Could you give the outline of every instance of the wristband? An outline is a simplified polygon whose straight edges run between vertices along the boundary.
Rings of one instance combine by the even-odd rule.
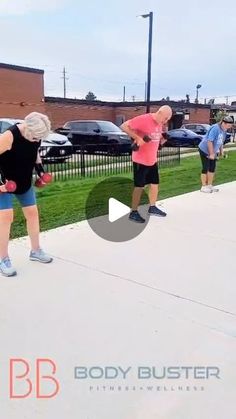
[[[42,164],[40,163],[36,163],[34,167],[35,167],[35,170],[38,176],[41,177],[45,172]]]
[[[2,171],[1,170],[0,168],[0,186],[4,185],[5,183],[6,182],[5,177]]]

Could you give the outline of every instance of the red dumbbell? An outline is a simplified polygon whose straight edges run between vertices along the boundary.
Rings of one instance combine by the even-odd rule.
[[[45,172],[43,167],[42,163],[36,163],[35,166],[35,170],[38,176],[38,177],[35,183],[35,186],[40,188],[46,186],[46,184],[51,183],[53,179],[52,175],[49,173]]]
[[[41,177],[42,181],[47,184],[52,182],[52,174],[48,173],[44,173]]]
[[[52,182],[52,175],[49,173],[44,173],[44,174],[37,178],[36,183],[35,181],[35,186],[39,188],[41,188]]]
[[[15,191],[17,187],[16,183],[13,181],[7,181],[5,185],[5,187],[8,193],[9,192],[15,192]]]
[[[35,187],[40,188],[44,187],[44,186],[47,184],[43,182],[41,178],[37,178],[35,182]]]
[[[8,192],[12,193],[15,192],[15,191],[17,187],[16,183],[13,181],[6,181],[6,183],[2,183],[1,186],[5,186],[5,187],[7,191]]]

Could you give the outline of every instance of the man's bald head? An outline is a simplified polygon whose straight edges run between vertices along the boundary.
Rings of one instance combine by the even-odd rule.
[[[171,107],[167,105],[162,105],[154,115],[155,120],[159,123],[164,124],[165,124],[171,119],[172,115],[172,111]]]

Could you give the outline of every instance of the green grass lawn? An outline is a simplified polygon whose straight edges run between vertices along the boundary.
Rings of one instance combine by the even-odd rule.
[[[38,204],[40,212],[41,224],[41,228],[43,231],[67,224],[73,223],[85,219],[85,210],[86,200],[92,188],[105,177],[87,179],[81,180],[81,179],[62,182],[56,182],[45,188],[37,191]],[[199,189],[200,161],[197,156],[186,158],[181,160],[180,166],[161,169],[161,182],[160,199],[182,194]],[[218,162],[216,183],[219,184],[236,180],[236,152],[232,151],[229,155],[229,159],[223,159]],[[25,225],[20,208],[16,204],[15,219],[12,230],[12,237],[18,237],[26,234]],[[130,204],[131,186],[128,191],[123,188],[119,188],[119,183],[114,179],[112,186],[112,191],[115,188],[121,201]],[[104,206],[94,214],[104,213]],[[132,175],[120,175],[131,179]],[[144,196],[143,203],[148,201],[145,195]]]

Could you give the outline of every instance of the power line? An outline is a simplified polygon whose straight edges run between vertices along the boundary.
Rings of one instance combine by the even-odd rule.
[[[231,94],[233,95],[225,95],[217,96],[203,97],[199,98],[202,100],[207,99],[214,99],[225,98],[236,97],[236,94]]]

